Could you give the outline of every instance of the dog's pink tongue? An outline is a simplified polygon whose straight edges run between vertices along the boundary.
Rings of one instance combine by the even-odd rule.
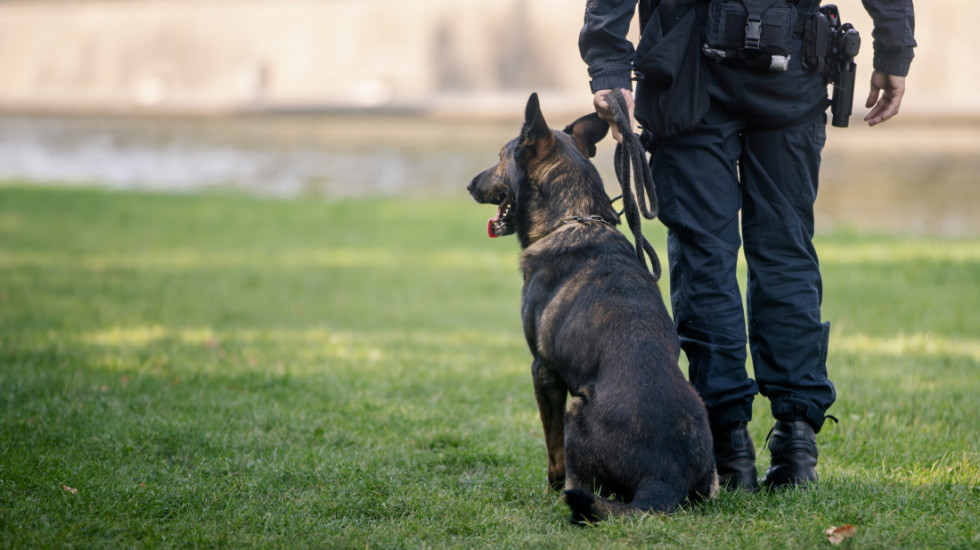
[[[496,215],[488,220],[487,230],[490,238],[498,238],[498,236],[495,232],[493,226],[494,222],[498,221],[501,215],[501,209],[498,205],[498,210]]]

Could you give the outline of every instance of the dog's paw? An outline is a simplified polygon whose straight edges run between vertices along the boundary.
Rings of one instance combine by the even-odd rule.
[[[563,492],[563,499],[569,507],[571,511],[569,522],[574,525],[582,526],[591,524],[602,518],[596,509],[596,497],[590,492],[580,489],[570,489]]]
[[[546,485],[546,490],[548,493],[557,492],[562,492],[565,488],[565,475],[553,475],[549,474],[547,478]]]

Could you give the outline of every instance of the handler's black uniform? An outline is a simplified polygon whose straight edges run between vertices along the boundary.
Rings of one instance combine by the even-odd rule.
[[[751,419],[751,405],[756,392],[768,396],[777,423],[772,443],[782,445],[800,431],[815,467],[817,450],[812,434],[820,430],[836,393],[826,371],[829,324],[821,321],[822,288],[817,256],[811,241],[814,231],[813,204],[816,198],[821,151],[825,140],[827,86],[822,76],[801,66],[802,37],[796,32],[788,70],[776,72],[719,64],[702,55],[700,61],[710,98],[710,108],[694,130],[658,141],[650,161],[660,202],[660,219],[667,225],[672,307],[683,348],[690,362],[689,377],[707,405],[715,440],[720,475],[730,458],[752,459],[747,479],[734,485],[755,489],[754,450],[744,424]],[[588,0],[579,42],[580,52],[587,63],[593,90],[630,88],[635,48],[625,37],[638,0]],[[905,77],[912,59],[914,20],[912,0],[862,0],[874,21],[874,69]],[[748,267],[748,337],[756,380],[747,377],[745,315],[736,276],[737,253],[743,244]],[[801,14],[816,12],[819,0],[791,1]],[[641,29],[658,1],[640,0]],[[702,33],[707,0],[696,0]],[[636,101],[639,114],[649,99],[638,89]]]

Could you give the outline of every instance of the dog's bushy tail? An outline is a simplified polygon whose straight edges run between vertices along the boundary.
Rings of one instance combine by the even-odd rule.
[[[568,489],[564,493],[564,499],[571,511],[570,523],[579,525],[604,520],[613,516],[623,516],[628,517],[645,515],[651,513],[671,513],[677,510],[685,501],[693,504],[713,497],[718,489],[717,475],[712,471],[694,489],[658,480],[652,480],[641,485],[636,492],[632,501],[627,503],[618,500],[601,498],[589,491],[579,488]],[[684,491],[690,491],[685,496]]]
[[[634,516],[643,515],[647,512],[619,501],[599,498],[592,493],[582,489],[572,489],[564,491],[564,499],[571,511],[571,516],[569,520],[572,524],[583,525],[606,519],[611,516]]]

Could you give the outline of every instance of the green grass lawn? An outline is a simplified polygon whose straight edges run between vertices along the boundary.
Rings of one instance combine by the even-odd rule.
[[[819,434],[821,486],[815,491],[752,495],[730,494],[671,516],[613,521],[586,530],[568,526],[565,506],[545,487],[545,457],[519,317],[518,245],[514,239],[487,240],[484,224],[492,209],[465,200],[261,200],[235,196],[152,195],[0,185],[0,547],[245,546],[375,548],[457,547],[606,548],[828,548],[827,527],[854,524],[856,532],[841,548],[978,548],[980,535],[980,238],[951,240],[832,233],[817,240],[825,277],[825,317],[833,323],[829,368],[840,397],[831,412],[842,420]],[[771,424],[767,401],[759,397],[750,429],[760,450]],[[664,257],[664,232],[652,222],[645,231]]]

